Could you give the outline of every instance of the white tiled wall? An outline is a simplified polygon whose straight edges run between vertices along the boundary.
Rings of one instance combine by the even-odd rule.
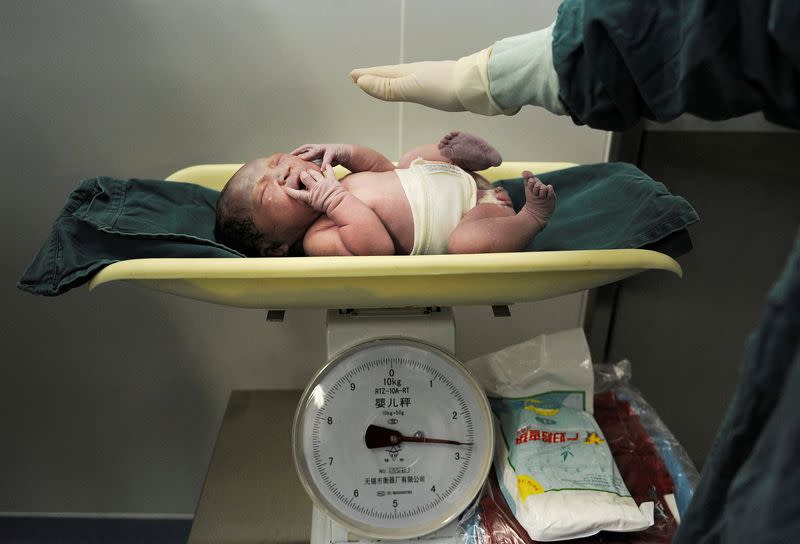
[[[54,299],[37,298],[14,289],[15,282],[38,249],[66,196],[82,178],[98,175],[158,178],[189,164],[240,161],[310,141],[346,141],[368,144],[395,159],[402,148],[432,139],[453,128],[473,131],[491,140],[508,159],[601,161],[605,135],[531,109],[513,118],[483,118],[378,102],[361,93],[346,76],[352,67],[461,56],[490,45],[495,39],[545,26],[553,19],[558,2],[472,2],[372,1],[198,0],[5,2],[0,10],[0,154],[5,174],[0,210],[0,237],[5,251],[0,287],[3,362],[0,371],[0,512],[66,512],[193,513],[229,391],[233,388],[300,388],[323,358],[322,311],[289,311],[283,324],[265,323],[264,312],[219,307],[116,284],[90,294],[85,287]],[[511,319],[490,319],[490,308],[457,308],[459,353],[464,359],[539,333],[578,325],[583,297],[579,294],[541,303],[516,305]]]

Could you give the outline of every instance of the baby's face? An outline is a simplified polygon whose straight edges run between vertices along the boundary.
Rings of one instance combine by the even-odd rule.
[[[319,214],[306,204],[291,197],[286,191],[286,187],[302,189],[303,187],[299,180],[300,172],[307,170],[320,170],[317,165],[289,154],[279,153],[266,158],[253,160],[244,166],[245,182],[241,184],[239,197],[245,199],[250,205],[253,221],[257,229],[266,236],[267,242],[265,253],[270,256],[285,256],[294,245],[299,242]]]

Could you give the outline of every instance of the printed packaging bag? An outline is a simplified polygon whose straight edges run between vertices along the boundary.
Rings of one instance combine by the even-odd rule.
[[[552,335],[544,335],[493,354],[472,360],[467,365],[487,390],[496,420],[496,441],[494,465],[501,491],[517,519],[533,540],[552,541],[585,537],[603,530],[624,532],[642,530],[653,524],[653,502],[637,506],[624,484],[602,432],[590,413],[593,385],[592,366],[583,330],[575,329]]]

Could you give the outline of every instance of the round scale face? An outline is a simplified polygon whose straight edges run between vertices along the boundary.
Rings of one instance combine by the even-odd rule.
[[[331,518],[361,535],[389,539],[410,538],[434,532],[458,516],[478,493],[491,467],[493,436],[490,408],[482,389],[462,365],[446,353],[428,344],[402,339],[383,339],[366,343],[349,350],[328,363],[315,377],[304,392],[295,417],[293,433],[294,457],[300,478],[312,498]]]

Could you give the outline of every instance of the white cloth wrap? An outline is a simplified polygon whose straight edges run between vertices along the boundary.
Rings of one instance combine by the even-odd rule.
[[[413,161],[408,169],[395,170],[407,197],[412,213],[414,225],[414,243],[411,255],[447,253],[447,246],[449,237],[464,215],[476,205],[477,189],[475,180],[465,171],[454,165],[437,162],[430,162],[418,158]]]

